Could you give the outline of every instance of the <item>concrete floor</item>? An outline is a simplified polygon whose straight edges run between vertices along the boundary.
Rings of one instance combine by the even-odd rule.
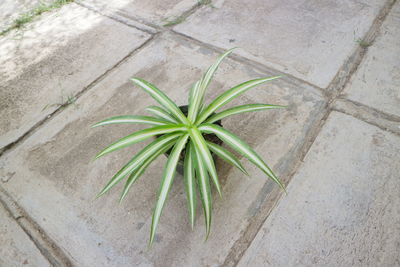
[[[400,266],[400,3],[392,0],[363,1],[349,0],[310,1],[276,0],[224,1],[170,0],[166,1],[104,0],[83,0],[43,14],[21,29],[12,31],[0,38],[0,266],[344,266]],[[220,67],[206,97],[210,99],[236,84],[254,78],[283,74],[283,78],[253,89],[237,99],[234,103],[269,103],[287,105],[288,109],[238,115],[224,120],[223,125],[249,143],[272,167],[289,188],[287,196],[246,160],[242,161],[251,179],[218,159],[217,164],[225,198],[214,196],[213,223],[210,238],[204,243],[204,224],[200,205],[194,231],[189,226],[182,177],[178,175],[164,211],[152,250],[147,248],[152,212],[165,159],[161,156],[137,183],[121,206],[117,202],[120,187],[101,198],[94,200],[96,194],[113,174],[144,145],[140,144],[92,162],[94,155],[112,141],[141,127],[128,125],[91,129],[90,125],[106,117],[125,114],[144,114],[144,107],[155,104],[147,95],[129,82],[131,76],[141,77],[155,84],[180,105],[186,104],[189,88],[222,51],[232,47],[240,47]],[[6,2],[0,4],[0,12],[11,19],[10,10],[28,10],[26,2]],[[60,105],[72,97],[77,98],[72,105]],[[5,29],[10,22],[8,18],[1,26]]]

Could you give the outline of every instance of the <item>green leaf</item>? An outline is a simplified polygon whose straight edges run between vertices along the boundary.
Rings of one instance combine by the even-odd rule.
[[[195,157],[191,142],[187,147],[184,163],[184,178],[187,197],[188,205],[189,216],[192,229],[193,229],[195,219],[196,209],[196,189],[195,172],[194,163]]]
[[[200,191],[205,220],[206,230],[206,239],[208,238],[210,231],[211,222],[212,214],[212,201],[210,185],[209,178],[206,167],[201,155],[200,151],[194,146],[193,146],[196,156],[195,155],[196,161],[197,179]]]
[[[169,134],[158,138],[154,141],[148,145],[132,158],[122,169],[118,171],[101,191],[97,196],[98,197],[104,194],[120,181],[127,175],[135,171],[138,167],[142,165],[145,160],[158,151],[164,147],[164,145],[171,145],[176,141],[174,140],[183,134]]]
[[[176,169],[181,151],[183,150],[188,139],[189,135],[186,134],[179,138],[174,147],[169,157],[165,167],[161,184],[157,202],[155,207],[152,219],[151,231],[150,236],[150,245],[153,243],[158,223],[166,200],[175,175]]]
[[[238,85],[230,89],[223,93],[210,103],[204,111],[200,114],[198,119],[197,119],[195,124],[198,125],[202,123],[205,120],[213,113],[221,107],[234,99],[248,90],[256,86],[261,84],[281,77],[282,76],[273,76],[275,77],[270,77],[257,79],[248,81]]]
[[[158,102],[175,117],[181,122],[183,123],[187,123],[189,122],[177,105],[161,91],[152,84],[142,79],[138,78],[132,78],[131,81],[135,83],[135,84],[139,86],[152,97]]]
[[[190,96],[188,119],[193,122],[195,121],[200,110],[202,103],[203,103],[206,90],[214,74],[218,68],[223,59],[233,52],[232,51],[236,48],[232,48],[224,53],[218,57],[217,61],[212,65],[209,68],[200,81],[195,84],[191,91]]]
[[[146,108],[147,111],[152,113],[158,117],[170,122],[175,123],[177,124],[178,122],[173,116],[162,108],[157,106],[151,106]]]
[[[163,126],[158,126],[151,128],[138,131],[123,138],[112,144],[100,152],[96,157],[96,159],[106,154],[114,151],[128,146],[139,142],[147,139],[153,136],[158,135],[175,132],[181,131],[185,131],[188,129],[182,125],[165,125]]]
[[[212,116],[205,120],[205,123],[212,123],[216,121],[220,120],[228,116],[234,115],[247,112],[251,112],[265,110],[269,109],[286,108],[286,106],[275,105],[265,104],[246,104],[248,105],[235,106],[237,107],[230,108],[223,111]]]
[[[285,190],[283,183],[282,183],[267,165],[255,151],[247,144],[238,137],[219,126],[212,124],[202,124],[199,128],[200,131],[207,133],[211,133],[215,134],[228,145],[240,153],[249,160],[253,163],[259,168],[268,176],[274,181],[284,190]]]
[[[194,128],[190,128],[189,132],[191,137],[191,139],[194,145],[199,152],[206,167],[213,181],[220,196],[222,196],[222,194],[217,174],[213,159],[209,150],[206,142],[203,137],[201,133],[197,128],[193,127]]]
[[[160,155],[164,153],[170,149],[173,145],[174,143],[175,142],[171,141],[169,142],[164,145],[152,155],[145,160],[141,166],[131,173],[126,182],[122,193],[119,201],[122,202],[122,201],[125,197],[133,184],[144,172],[149,165]]]
[[[200,88],[201,80],[199,81],[197,81],[192,87],[189,94],[189,100],[188,119],[189,121],[194,122],[199,111],[198,112],[200,105],[201,107]]]
[[[202,91],[202,95],[204,98],[205,91],[209,84],[214,74],[218,68],[223,59],[231,54],[235,48],[233,48],[226,51],[226,52],[220,55],[215,63],[211,66],[209,68],[205,74],[202,80],[201,87]]]
[[[141,124],[160,125],[164,125],[169,124],[169,122],[165,120],[155,118],[148,116],[125,115],[124,115],[122,116],[115,116],[99,122],[93,125],[92,128],[96,127],[101,126],[112,124],[129,124],[136,123]]]
[[[213,152],[227,162],[236,167],[245,174],[248,175],[249,175],[235,155],[221,146],[218,145],[207,141],[207,144],[211,151]]]

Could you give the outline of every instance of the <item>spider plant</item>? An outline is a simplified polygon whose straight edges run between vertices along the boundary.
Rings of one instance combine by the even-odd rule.
[[[207,141],[204,135],[209,134],[214,134],[228,146],[252,162],[283,189],[283,184],[257,153],[247,144],[237,136],[222,127],[217,125],[216,122],[231,115],[247,112],[280,108],[284,106],[265,104],[253,104],[241,105],[226,109],[217,113],[220,108],[255,86],[279,78],[278,76],[255,79],[237,85],[221,94],[208,105],[204,104],[206,90],[215,72],[223,59],[232,53],[233,48],[220,55],[217,60],[191,88],[188,101],[190,105],[186,116],[174,102],[154,85],[140,78],[132,78],[131,81],[142,89],[162,106],[150,106],[146,110],[155,116],[145,116],[129,115],[112,117],[97,123],[93,127],[113,124],[130,123],[148,124],[153,127],[132,133],[107,147],[95,157],[98,158],[114,151],[153,137],[155,139],[137,154],[120,170],[115,174],[97,196],[101,196],[122,180],[127,177],[121,196],[120,201],[126,196],[130,188],[158,156],[172,149],[165,164],[157,201],[153,213],[149,244],[152,244],[162,211],[175,176],[177,164],[184,151],[184,173],[183,177],[185,184],[190,222],[192,229],[195,221],[196,201],[196,190],[199,189],[204,212],[206,231],[206,239],[209,235],[212,213],[212,197],[210,184],[213,184],[221,197],[221,189],[212,153],[213,153],[234,166],[247,175],[246,171],[236,156],[224,147]]]

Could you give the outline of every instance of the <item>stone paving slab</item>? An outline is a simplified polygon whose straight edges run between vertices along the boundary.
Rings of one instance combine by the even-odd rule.
[[[222,48],[241,47],[240,54],[251,59],[283,72],[289,73],[301,79],[305,80],[322,88],[326,88],[346,60],[358,46],[356,40],[363,37],[370,27],[373,21],[386,1],[382,0],[373,1],[341,0],[318,1],[278,0],[269,1],[259,0],[252,0],[244,2],[240,0],[234,0],[228,1],[213,1],[213,6],[205,6],[191,16],[184,22],[174,28],[176,31]]]
[[[69,106],[16,148],[3,156],[4,167],[0,170],[1,175],[12,174],[12,178],[2,184],[5,188],[60,247],[64,248],[78,266],[119,266],[123,265],[160,266],[216,265],[223,262],[232,245],[240,236],[272,188],[276,186],[250,164],[244,163],[253,179],[245,178],[241,173],[218,161],[218,167],[223,186],[224,200],[215,199],[212,233],[208,241],[204,244],[204,226],[200,205],[195,230],[191,232],[187,217],[186,200],[181,176],[177,177],[160,223],[154,246],[150,251],[147,247],[152,212],[165,158],[159,158],[139,181],[123,203],[118,206],[117,201],[121,187],[102,198],[94,200],[95,195],[118,169],[145,144],[120,151],[93,162],[94,155],[108,144],[140,127],[127,125],[90,129],[89,125],[109,116],[123,114],[143,114],[145,106],[154,103],[148,96],[128,81],[131,76],[143,77],[157,85],[179,104],[186,104],[189,87],[214,60],[217,55],[211,50],[198,46],[179,37],[165,33],[111,72],[99,83],[78,99],[77,107]],[[324,105],[322,98],[313,88],[302,87],[283,80],[259,87],[236,100],[236,104],[262,102],[289,105],[290,109],[241,115],[224,121],[223,124],[248,142],[273,166],[280,164],[290,164],[289,158],[298,154],[300,145]],[[213,97],[233,85],[246,80],[267,75],[251,67],[227,59],[218,71],[209,93]]]
[[[168,22],[173,21],[181,15],[196,6],[197,6],[199,1],[195,0],[128,0],[118,0],[114,1],[100,0],[78,0],[81,4],[102,12],[127,19],[134,20],[149,25],[162,26]],[[143,27],[145,25],[139,27]]]
[[[288,195],[282,198],[269,217],[248,249],[238,266],[398,266],[400,261],[400,162],[397,160],[400,154],[400,137],[344,114],[333,111],[305,159],[304,164],[293,178],[288,188]]]
[[[8,213],[0,203],[0,266],[14,267],[21,266],[51,266],[34,244],[29,238],[27,234],[22,230],[14,219],[10,217]]]
[[[0,39],[0,148],[16,140],[37,123],[53,112],[57,107],[52,105],[43,110],[45,106],[67,101],[67,98],[76,94],[117,63],[145,41],[149,35],[99,15],[75,4],[70,4],[54,12],[43,14],[41,19],[28,25],[20,34],[11,33]]]
[[[0,3],[0,32],[1,32],[9,27],[13,24],[14,20],[24,13],[30,11],[36,7],[41,3],[48,3],[52,1],[48,0],[46,1],[40,0],[2,0]]]
[[[369,47],[367,53],[357,71],[353,76],[347,86],[344,92],[346,97],[354,101],[359,102],[390,114],[400,116],[400,3],[396,2],[382,26],[379,34],[372,46]]]

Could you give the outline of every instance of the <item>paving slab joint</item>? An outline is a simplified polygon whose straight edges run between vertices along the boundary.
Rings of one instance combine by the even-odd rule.
[[[297,172],[324,125],[332,110],[338,110],[345,113],[346,112],[353,116],[366,122],[370,123],[382,128],[382,126],[376,118],[388,118],[388,115],[383,115],[382,112],[376,113],[377,115],[369,117],[367,116],[355,116],[357,112],[352,112],[348,106],[340,109],[339,106],[334,106],[335,101],[343,90],[353,74],[361,63],[368,47],[359,46],[339,70],[335,77],[326,89],[317,88],[325,97],[328,101],[326,107],[321,111],[322,117],[319,121],[315,121],[313,126],[310,129],[303,142],[301,152],[297,162],[293,162],[291,168],[288,172],[287,185]],[[241,234],[241,236],[232,247],[222,266],[227,267],[236,266],[250,245],[280,198],[283,194],[276,193],[277,197],[272,200],[266,201],[262,206],[256,216],[254,216],[248,227]],[[362,40],[372,45],[379,32],[380,27],[392,8],[396,0],[389,0],[380,11],[369,30],[365,35]],[[377,111],[369,107],[363,106],[365,110],[362,114],[372,114]],[[288,78],[296,81],[308,83],[297,78],[287,75]],[[398,120],[390,117],[392,122]],[[246,59],[240,59],[249,62],[253,61]],[[383,128],[390,130],[390,127]],[[315,88],[317,86],[311,85]]]
[[[395,115],[386,113],[371,107],[358,102],[347,99],[342,98],[338,98],[332,105],[332,109],[339,112],[349,115],[355,118],[375,126],[383,130],[388,131],[396,135],[400,135],[400,117]]]
[[[255,61],[243,56],[233,53],[227,57],[240,63],[253,67],[261,72],[270,73],[274,75],[281,75],[283,80],[291,84],[296,85],[306,85],[318,91],[325,100],[328,100],[330,95],[323,89],[319,87],[304,80],[298,78],[290,74],[282,72]],[[207,43],[201,41],[183,33],[177,32],[170,28],[169,32],[178,37],[189,41],[218,53],[223,54],[226,50],[217,46]]]
[[[283,192],[273,189],[273,192],[270,193],[263,202],[259,210],[249,223],[247,228],[241,232],[241,236],[234,244],[225,260],[221,266],[224,267],[229,267],[236,266],[250,245],[267,218],[277,204],[280,198],[285,195]],[[288,185],[304,161],[304,159],[323,127],[332,110],[330,106],[326,103],[317,114],[318,114],[311,123],[311,126],[304,136],[303,142],[299,144],[300,148],[289,164],[285,163],[282,159],[276,168],[282,177],[286,177],[285,182]]]
[[[202,7],[207,5],[206,1],[198,1],[192,8],[175,17],[174,19],[164,24],[162,29],[165,31],[169,31],[174,26],[183,22],[190,16],[196,12],[196,11]]]
[[[77,100],[84,94],[92,88],[107,76],[107,74],[117,68],[121,65],[129,58],[133,55],[149,45],[153,39],[157,38],[160,33],[157,33],[153,35],[142,44],[138,47],[134,49],[114,65],[99,76],[87,86],[73,96]],[[55,116],[56,116],[62,112],[67,104],[61,105],[55,110],[43,119],[37,123],[26,132],[19,138],[13,142],[0,149],[0,158],[16,146],[20,144],[35,132],[42,127]]]
[[[359,45],[350,57],[346,61],[338,71],[336,75],[329,85],[326,89],[329,98],[331,102],[335,101],[344,89],[348,83],[352,76],[357,70],[363,60],[364,56],[369,48],[374,42],[379,33],[383,22],[389,13],[396,1],[397,0],[388,0],[385,4],[381,9],[376,17],[373,22],[370,28],[365,35],[361,38],[362,42],[367,43],[368,46]]]
[[[137,18],[131,18],[133,17],[125,18],[121,15],[117,16],[112,12],[105,12],[101,10],[99,10],[87,4],[86,4],[84,0],[75,0],[75,3],[82,7],[83,7],[95,13],[113,20],[125,25],[147,33],[152,35],[163,30],[162,28],[154,24],[146,22]]]
[[[10,215],[28,236],[32,241],[44,257],[48,260],[51,265],[56,266],[73,266],[72,262],[69,258],[63,251],[46,233],[18,204],[6,191],[5,189],[0,186],[0,205],[3,205],[4,207]]]

